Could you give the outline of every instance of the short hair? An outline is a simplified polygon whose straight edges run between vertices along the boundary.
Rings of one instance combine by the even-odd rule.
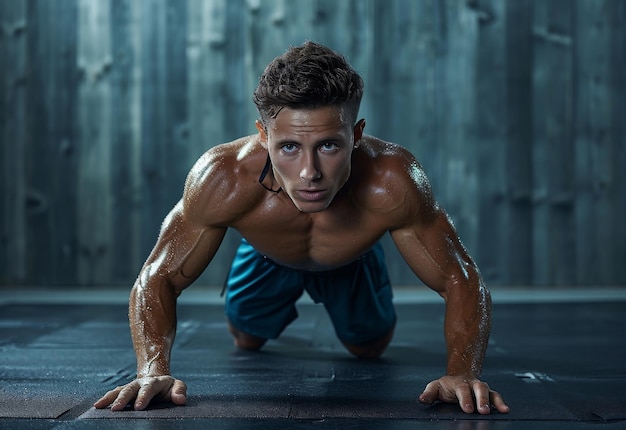
[[[349,120],[356,121],[363,93],[363,80],[359,75],[350,65],[343,56],[323,45],[308,41],[297,47],[291,47],[282,55],[270,62],[259,79],[259,83],[254,93],[253,99],[264,123],[277,116],[281,109],[285,107],[297,109],[336,105],[347,108],[346,113],[350,116]]]

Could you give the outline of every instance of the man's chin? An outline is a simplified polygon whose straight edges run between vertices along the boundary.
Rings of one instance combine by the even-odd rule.
[[[299,211],[303,213],[316,213],[321,212],[327,209],[329,205],[317,205],[305,204],[307,205],[296,206]]]
[[[321,212],[327,209],[331,202],[324,201],[302,201],[292,200],[292,201],[298,210],[303,213],[314,213]]]

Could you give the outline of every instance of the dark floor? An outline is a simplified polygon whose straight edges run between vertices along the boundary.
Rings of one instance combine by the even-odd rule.
[[[494,325],[483,378],[504,396],[511,409],[510,415],[465,415],[455,405],[424,406],[415,401],[427,382],[442,375],[446,361],[442,333],[443,305],[436,303],[398,303],[398,331],[383,360],[361,361],[351,358],[337,342],[322,307],[305,303],[300,306],[300,316],[278,341],[271,341],[261,353],[246,353],[233,350],[220,304],[179,305],[179,332],[173,355],[173,373],[189,385],[188,405],[180,408],[162,404],[144,412],[96,410],[90,406],[105,391],[132,378],[135,367],[124,304],[17,304],[4,301],[0,306],[0,428],[52,429],[130,428],[293,429],[478,429],[626,429],[626,300],[596,302],[496,303],[494,307]]]

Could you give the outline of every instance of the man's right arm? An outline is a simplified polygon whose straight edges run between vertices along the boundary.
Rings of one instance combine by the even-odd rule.
[[[132,288],[129,305],[129,319],[132,339],[137,359],[137,380],[108,392],[93,405],[97,408],[111,406],[111,410],[121,410],[133,401],[135,409],[143,409],[154,399],[184,404],[186,399],[185,383],[170,376],[170,354],[176,331],[176,301],[181,292],[199,276],[211,260],[219,247],[226,231],[226,227],[215,227],[204,221],[211,217],[200,208],[210,207],[211,202],[203,191],[207,185],[197,180],[188,180],[184,196],[164,220],[158,240]]]

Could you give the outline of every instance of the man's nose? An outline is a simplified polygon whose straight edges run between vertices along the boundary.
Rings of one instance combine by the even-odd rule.
[[[300,173],[300,178],[304,180],[311,181],[318,180],[321,176],[321,172],[318,166],[318,162],[316,154],[306,153],[303,158],[303,164]]]

